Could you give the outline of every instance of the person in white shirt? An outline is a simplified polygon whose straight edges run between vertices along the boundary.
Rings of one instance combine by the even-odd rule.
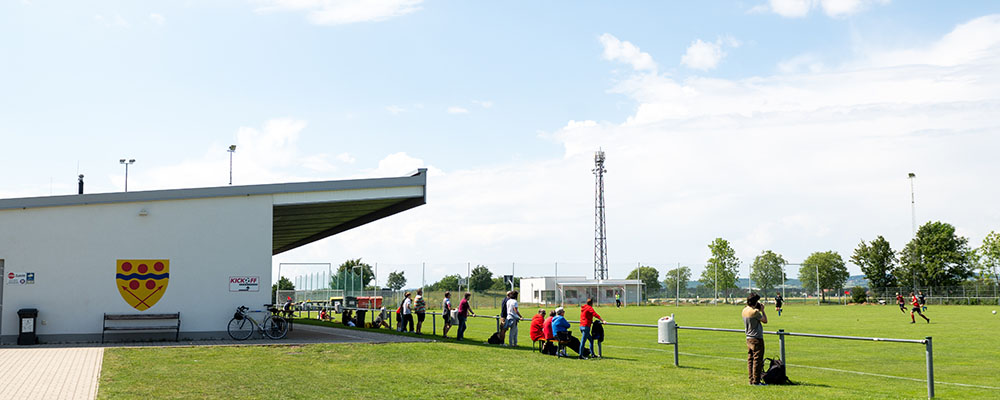
[[[408,332],[413,333],[414,331],[414,322],[412,312],[412,306],[411,293],[407,291],[404,296],[405,298],[403,303],[402,316],[402,327],[401,331],[406,331],[408,328]]]
[[[508,346],[513,347],[517,347],[518,322],[522,317],[518,309],[518,304],[516,300],[518,293],[516,290],[510,292],[509,299],[506,303],[506,311],[507,318],[504,325],[507,330],[509,336],[508,341]]]

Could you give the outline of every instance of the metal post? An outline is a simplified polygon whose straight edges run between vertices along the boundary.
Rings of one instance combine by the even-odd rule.
[[[926,345],[926,353],[927,375],[927,382],[928,398],[934,398],[934,390],[933,367],[932,340],[932,337],[928,336],[925,341]]]
[[[675,322],[674,327],[675,332],[674,355],[674,363],[675,367],[679,367],[679,338],[678,334],[679,332],[679,328]],[[673,319],[673,314],[671,314],[671,319]]]
[[[676,288],[675,303],[675,307],[679,307],[679,287],[680,273],[680,269],[681,267],[679,262],[678,264],[676,277],[677,281],[676,284],[677,290]]]
[[[779,340],[780,358],[782,362],[785,366],[787,371],[787,365],[785,349],[785,337],[783,329],[779,329],[778,332]]]
[[[821,306],[821,297],[822,299],[821,293],[820,282],[818,268],[818,262],[816,265],[816,271],[817,291],[817,304]]]

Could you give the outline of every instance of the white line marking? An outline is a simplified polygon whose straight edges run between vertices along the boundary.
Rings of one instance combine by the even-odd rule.
[[[823,370],[847,373],[880,377],[907,380],[919,382],[926,382],[926,379],[920,379],[880,374],[856,371],[845,370],[823,367],[812,366],[799,364],[787,364],[790,366]],[[968,387],[980,388],[985,389],[1000,390],[1000,387],[959,383],[943,382],[935,379],[934,384],[941,384]],[[738,361],[745,361],[745,359],[730,357],[717,356],[697,354],[692,353],[678,352],[683,355],[699,357],[720,359]],[[660,349],[625,346],[607,345],[609,347],[632,349],[636,349],[652,351],[668,352],[672,353],[674,350],[666,350]]]

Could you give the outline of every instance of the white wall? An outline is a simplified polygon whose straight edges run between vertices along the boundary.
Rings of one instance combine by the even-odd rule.
[[[22,210],[0,210],[0,259],[5,260],[5,272],[35,272],[35,285],[5,285],[3,292],[3,314],[0,318],[0,335],[7,337],[18,334],[17,309],[37,308],[40,314],[35,329],[42,339],[47,335],[101,334],[104,313],[141,313],[124,302],[116,287],[116,259],[170,259],[169,282],[162,299],[144,313],[181,313],[181,332],[223,332],[236,307],[244,304],[256,310],[269,301],[271,277],[272,196],[256,196],[37,208]],[[229,292],[229,275],[260,276],[260,292]],[[147,216],[138,215],[143,208],[149,212]]]

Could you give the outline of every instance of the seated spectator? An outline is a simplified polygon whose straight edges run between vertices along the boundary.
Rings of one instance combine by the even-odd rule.
[[[354,318],[353,317],[353,312],[350,310],[345,310],[342,314],[342,321],[343,325],[351,327],[355,327],[357,325]]]
[[[555,310],[550,311],[548,316],[543,322],[543,334],[545,340],[552,340],[555,338],[554,334],[552,330],[552,320],[556,314]]]
[[[381,312],[375,319],[372,323],[366,323],[365,327],[369,328],[378,329],[384,326],[386,328],[390,328],[389,324],[385,321],[388,317],[388,313],[385,307],[381,307]]]
[[[545,339],[544,338],[543,326],[545,317],[545,309],[540,309],[533,317],[530,325],[529,334],[530,339],[534,342]]]
[[[570,334],[569,329],[571,325],[564,317],[564,309],[560,307],[556,309],[556,315],[552,321],[552,329],[556,337],[560,341],[559,352],[559,356],[566,356],[565,345],[570,339]]]

